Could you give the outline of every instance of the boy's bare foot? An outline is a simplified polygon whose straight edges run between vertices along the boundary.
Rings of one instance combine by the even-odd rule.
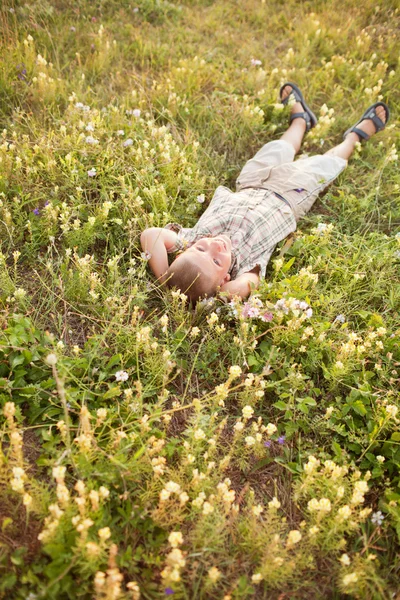
[[[365,112],[359,122],[345,132],[344,139],[350,139],[353,141],[362,141],[363,139],[368,140],[370,136],[371,136],[385,128],[385,126],[389,117],[389,108],[382,101],[373,105],[368,109]]]

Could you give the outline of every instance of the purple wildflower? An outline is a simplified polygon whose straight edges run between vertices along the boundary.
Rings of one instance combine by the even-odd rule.
[[[37,216],[39,216],[40,212],[39,208],[35,208],[33,211],[33,213]]]
[[[27,71],[24,63],[21,63],[16,66],[17,71],[19,71],[17,75],[18,79],[19,79],[22,81],[26,81],[26,77]]]
[[[264,314],[260,315],[260,319],[265,322],[269,322],[273,320],[273,314],[270,312],[265,312]]]
[[[249,312],[251,308],[252,308],[250,303],[249,302],[245,302],[242,309],[242,317],[244,318],[249,317]]]
[[[264,442],[264,446],[269,448],[271,445],[271,440],[268,440]]]
[[[344,314],[338,314],[334,320],[334,322],[338,322],[343,324],[345,322],[346,318]]]
[[[278,444],[283,445],[285,442],[285,436],[283,435],[281,436],[279,436],[277,440]]]
[[[174,594],[174,590],[172,588],[168,587],[165,590],[165,595],[170,595]]]
[[[286,305],[286,301],[283,297],[282,299],[278,300],[275,305],[275,309],[284,312],[284,314],[288,314],[289,312],[289,310],[287,306]]]

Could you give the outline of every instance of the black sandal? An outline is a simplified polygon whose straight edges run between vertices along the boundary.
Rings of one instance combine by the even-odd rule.
[[[312,128],[316,126],[317,122],[317,118],[306,103],[302,94],[298,86],[290,82],[285,82],[280,89],[279,96],[282,104],[287,105],[289,101],[290,96],[293,95],[296,101],[301,103],[304,109],[304,112],[291,114],[290,117],[289,124],[291,124],[294,119],[301,118],[305,119],[306,125],[306,130],[307,132]],[[282,92],[286,86],[290,86],[292,90],[288,96],[282,101]]]
[[[388,121],[390,116],[390,112],[388,106],[383,102],[377,102],[372,105],[365,111],[363,115],[355,125],[347,130],[343,136],[344,140],[348,134],[352,132],[356,133],[359,137],[361,142],[363,138],[364,140],[368,140],[371,136],[356,126],[362,122],[362,121],[367,119],[372,121],[375,126],[375,133],[376,133],[384,129]],[[386,122],[384,122],[377,116],[376,112],[376,108],[380,106],[383,107],[386,113]]]

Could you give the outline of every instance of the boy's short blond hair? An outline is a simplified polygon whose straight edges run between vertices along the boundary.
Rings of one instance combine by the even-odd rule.
[[[179,289],[188,296],[192,304],[205,297],[210,297],[215,294],[217,287],[217,282],[201,269],[190,256],[188,256],[183,253],[174,260],[163,277],[168,287],[174,287]]]

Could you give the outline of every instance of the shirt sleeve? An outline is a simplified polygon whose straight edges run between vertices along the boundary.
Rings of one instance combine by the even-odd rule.
[[[173,231],[178,234],[174,245],[166,252],[170,253],[174,253],[178,251],[182,251],[189,247],[193,241],[193,236],[191,228],[184,228],[180,225],[176,223],[169,223],[163,227]]]
[[[235,279],[251,271],[257,266],[260,268],[259,274],[260,280],[265,278],[266,269],[268,262],[263,259],[255,259],[247,264],[243,264],[237,271],[236,275],[231,279]]]
[[[236,278],[245,273],[249,272],[258,265],[260,267],[259,276],[261,280],[265,279],[266,269],[275,247],[271,249],[265,251],[262,255],[255,258],[251,257],[247,260],[241,263],[237,268],[233,278],[237,279]]]

